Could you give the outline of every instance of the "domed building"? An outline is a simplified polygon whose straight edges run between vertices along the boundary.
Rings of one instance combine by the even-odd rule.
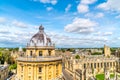
[[[55,47],[53,43],[52,45],[51,39],[48,37],[44,31],[44,27],[42,25],[39,27],[39,31],[32,37],[27,45],[26,50],[26,51],[25,55],[18,58],[17,61],[17,78],[20,80],[57,80],[61,78],[62,76],[62,57],[57,57],[55,54]]]

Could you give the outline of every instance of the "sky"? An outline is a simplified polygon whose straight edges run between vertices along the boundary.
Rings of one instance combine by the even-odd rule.
[[[0,47],[26,47],[26,45],[34,34],[38,32],[39,25],[43,25],[45,29],[46,34],[50,37],[53,43],[55,43],[56,47],[59,48],[67,48],[65,47],[74,48],[86,48],[103,47],[104,45],[105,44],[111,47],[120,47],[120,1],[118,0],[0,0]]]

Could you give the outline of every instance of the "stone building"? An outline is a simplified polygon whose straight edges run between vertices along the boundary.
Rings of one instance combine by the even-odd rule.
[[[120,73],[120,53],[120,49],[116,50],[116,52],[114,54],[115,56],[119,58],[119,60],[116,62],[118,62],[116,71],[119,73]]]
[[[32,38],[31,38],[29,43],[27,45],[26,49],[26,53],[22,56],[17,59],[17,78],[20,80],[57,80],[61,78],[62,76],[62,57],[57,57],[55,54],[55,46],[56,45],[52,44],[51,40],[46,34],[44,31],[44,27],[41,25],[39,28],[38,34],[37,32]]]
[[[8,76],[8,74],[9,72],[7,63],[5,61],[4,65],[0,65],[0,80],[6,80]]]
[[[69,57],[68,57],[64,55],[65,69],[68,73],[69,71],[69,75],[70,73],[74,79],[75,80],[94,80],[96,75],[96,74],[100,74],[105,72],[105,69],[106,67],[109,68],[110,73],[114,73],[116,70],[116,69],[118,62],[116,62],[120,59],[118,58],[113,55],[111,55],[110,50],[111,49],[107,46],[104,46],[104,54],[102,55],[80,55],[80,59],[75,59],[73,56]]]

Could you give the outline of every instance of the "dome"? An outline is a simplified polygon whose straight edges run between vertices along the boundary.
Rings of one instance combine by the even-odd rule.
[[[46,34],[44,31],[44,27],[41,25],[39,28],[39,30],[30,40],[29,46],[51,46],[51,40]]]

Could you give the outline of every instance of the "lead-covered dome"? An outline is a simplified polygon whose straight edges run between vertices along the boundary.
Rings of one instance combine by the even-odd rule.
[[[38,34],[37,32],[32,38],[31,38],[29,43],[28,46],[51,46],[51,40],[46,34],[44,31],[44,27],[41,25],[39,28]]]

